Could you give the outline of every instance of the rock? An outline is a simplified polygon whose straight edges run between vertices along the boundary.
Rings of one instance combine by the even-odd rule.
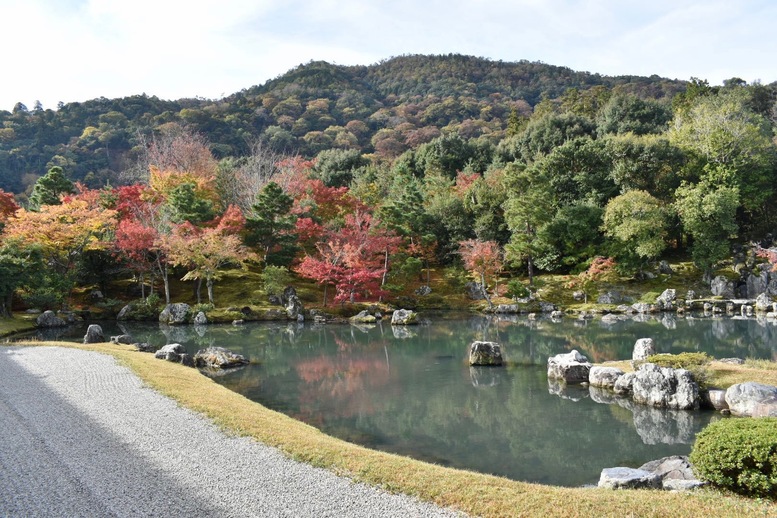
[[[734,364],[732,365],[742,365],[746,362],[743,359],[739,358],[722,358],[722,359],[715,360],[722,363]]]
[[[417,313],[411,310],[399,309],[394,311],[391,321],[391,325],[412,325],[418,323]]]
[[[665,311],[671,311],[675,309],[676,295],[676,290],[672,289],[666,289],[656,300],[656,304],[660,310]]]
[[[419,296],[425,296],[429,295],[433,292],[432,291],[431,287],[427,285],[423,285],[418,288],[414,291],[415,294]]]
[[[296,293],[290,293],[287,299],[286,306],[286,313],[289,319],[295,320],[303,313],[304,309],[302,304]]]
[[[589,373],[592,365],[585,357],[576,350],[570,352],[565,354],[558,354],[548,359],[548,378],[560,379],[568,383],[578,383],[587,382],[589,378]]]
[[[292,286],[287,286],[284,290],[281,296],[281,305],[287,305],[289,301],[292,296],[297,297],[296,289]]]
[[[34,308],[30,308],[25,311],[26,314],[31,314],[29,315],[36,314],[41,314],[41,310]]]
[[[756,298],[754,307],[756,312],[766,312],[772,310],[772,300],[770,296],[765,293],[760,293]]]
[[[556,311],[551,312],[551,313],[550,317],[553,319],[561,319],[564,317],[564,313],[561,311],[556,310]]]
[[[56,316],[55,312],[48,310],[38,316],[36,320],[37,327],[42,328],[51,328],[66,327],[67,325],[66,321]]]
[[[501,366],[503,363],[503,359],[500,344],[494,342],[476,341],[470,345],[469,358],[469,362],[470,366]]]
[[[688,290],[686,294],[686,301],[696,300],[696,292],[693,290]]]
[[[631,306],[637,313],[645,314],[646,313],[650,313],[652,309],[651,305],[646,303],[636,303]]]
[[[206,325],[208,324],[208,320],[204,312],[200,311],[200,313],[199,311],[195,317],[194,316],[193,323],[196,325]]]
[[[406,326],[392,326],[391,329],[393,335],[395,339],[408,339],[416,337],[417,333]]]
[[[581,291],[577,290],[579,291],[574,291],[572,295],[574,300],[577,301],[581,301],[585,300],[585,292]]]
[[[724,276],[717,276],[711,281],[710,288],[713,296],[720,296],[726,299],[734,298],[735,295],[734,290],[734,283],[730,281]]]
[[[194,356],[193,361],[195,366],[199,368],[226,369],[237,367],[248,364],[250,361],[243,356],[232,352],[226,349],[219,347],[210,347],[199,351]]]
[[[650,356],[655,354],[655,348],[654,343],[652,338],[639,338],[635,343],[633,350],[632,356],[632,360],[645,360]]]
[[[610,389],[614,388],[615,384],[620,377],[624,375],[624,371],[620,369],[612,367],[596,366],[592,366],[589,372],[589,382],[590,386]]]
[[[361,324],[368,323],[366,324],[372,323],[376,323],[377,321],[376,317],[368,312],[367,310],[363,310],[356,315],[353,316],[348,320],[352,323]]]
[[[754,382],[747,382],[733,385],[726,390],[725,399],[732,414],[744,417],[777,417],[777,387]]]
[[[709,389],[701,393],[701,403],[703,407],[718,410],[727,410],[729,407],[725,399],[726,390],[720,389]]]
[[[621,316],[620,318],[617,314],[611,313],[609,313],[602,316],[601,321],[602,323],[607,324],[613,324],[621,320]]]
[[[245,323],[243,319],[236,319],[231,322],[231,324],[234,326],[239,326]]]
[[[520,306],[516,304],[499,304],[494,308],[494,312],[498,314],[517,314],[521,312]]]
[[[558,310],[558,308],[555,304],[548,302],[540,302],[540,311],[543,313],[551,313],[554,311]]]
[[[597,299],[597,304],[618,304],[622,298],[620,294],[611,292],[606,292],[606,293],[599,295]]]
[[[657,488],[661,488],[661,477],[647,471],[625,467],[615,467],[602,470],[598,484],[598,488],[615,489],[630,489]]]
[[[527,315],[527,319],[533,321],[533,320],[537,320],[538,317],[536,313],[530,313]]]
[[[130,334],[123,334],[122,335],[110,336],[110,343],[121,344],[133,344],[134,342]]]
[[[168,325],[179,325],[187,323],[191,312],[191,307],[185,303],[174,303],[172,304],[168,304],[162,311],[159,316],[159,322]]]
[[[616,381],[613,387],[614,392],[619,395],[626,395],[631,393],[633,389],[633,383],[636,373],[630,372],[619,377]]]
[[[190,355],[185,353],[180,355],[180,360],[179,360],[182,365],[189,367],[195,367],[195,363],[193,357]]]
[[[104,297],[103,293],[99,290],[96,289],[91,291],[89,295],[92,300],[95,301],[99,301],[104,299]]]
[[[185,347],[183,345],[176,343],[171,343],[173,344],[168,344],[159,349],[155,354],[155,358],[160,359],[164,359],[168,361],[179,363],[181,355],[186,353]]]
[[[684,369],[663,368],[651,363],[641,365],[637,372],[632,384],[633,398],[635,402],[656,407],[685,410],[698,409],[700,405],[699,390],[698,384],[694,381],[691,373]]]
[[[674,274],[674,271],[666,260],[663,260],[659,262],[658,270],[660,274],[670,275]]]
[[[753,306],[748,304],[743,304],[740,308],[740,315],[743,316],[748,317],[752,317],[753,315]]]
[[[153,350],[153,346],[146,342],[142,342],[144,343],[134,343],[132,344],[135,349],[140,352],[152,352]]]
[[[638,469],[652,473],[660,477],[662,488],[670,490],[685,490],[700,487],[705,484],[696,478],[691,465],[687,456],[673,455],[645,463]]]
[[[268,298],[268,302],[272,305],[276,305],[281,306],[283,305],[282,301],[280,297],[276,295],[269,295]]]
[[[630,306],[623,304],[619,305],[615,308],[616,312],[624,314],[628,314],[630,315],[635,313],[635,309]]]
[[[84,335],[83,344],[101,343],[105,342],[105,340],[101,326],[96,324],[92,324],[88,326],[85,336]]]
[[[484,288],[482,284],[472,281],[465,284],[465,291],[468,298],[472,300],[481,300],[485,299]]]

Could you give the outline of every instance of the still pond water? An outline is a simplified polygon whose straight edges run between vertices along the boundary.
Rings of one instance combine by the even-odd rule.
[[[256,363],[218,378],[219,383],[264,405],[311,424],[329,434],[359,444],[444,465],[504,476],[512,479],[568,486],[595,484],[602,468],[618,466],[636,467],[649,460],[672,454],[688,454],[696,433],[719,415],[706,411],[691,412],[659,410],[614,399],[609,393],[578,387],[563,389],[548,382],[545,365],[549,356],[576,348],[594,362],[629,358],[636,338],[652,336],[659,352],[705,351],[716,357],[777,358],[777,327],[764,321],[715,318],[676,318],[672,315],[606,324],[599,321],[528,321],[526,317],[504,318],[464,315],[426,315],[428,323],[413,327],[393,327],[387,322],[372,326],[289,324],[255,324],[239,326],[175,327],[141,324],[102,324],[106,335],[128,331],[136,340],[158,345],[180,342],[192,353],[207,346],[222,346],[249,357]],[[475,339],[501,342],[509,366],[500,368],[469,367],[466,362],[468,346]],[[78,329],[71,336],[81,338],[85,330]]]

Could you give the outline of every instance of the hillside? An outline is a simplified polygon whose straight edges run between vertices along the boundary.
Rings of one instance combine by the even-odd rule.
[[[165,101],[145,94],[116,99],[103,98],[60,105],[57,110],[17,105],[12,112],[0,111],[0,188],[15,193],[28,192],[36,179],[54,165],[62,166],[72,179],[82,181],[92,187],[120,183],[119,174],[136,161],[145,141],[171,123],[185,124],[208,139],[217,158],[246,155],[257,140],[275,151],[313,157],[324,149],[341,148],[392,158],[442,134],[456,131],[464,138],[483,138],[494,144],[503,138],[512,111],[526,118],[541,99],[557,99],[570,89],[583,92],[596,88],[634,94],[644,98],[669,99],[685,89],[685,83],[660,78],[631,76],[609,77],[536,62],[523,61],[510,63],[460,55],[430,56],[415,55],[392,58],[370,66],[341,66],[315,61],[297,67],[263,85],[251,87],[220,100],[188,99]]]

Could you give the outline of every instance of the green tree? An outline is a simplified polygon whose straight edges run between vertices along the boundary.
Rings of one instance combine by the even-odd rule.
[[[189,222],[195,225],[211,220],[217,215],[212,201],[202,198],[197,195],[197,188],[195,183],[191,182],[184,182],[172,189],[169,194],[168,198],[168,202],[172,211],[171,218],[173,222],[178,223]]]
[[[256,197],[256,201],[252,207],[252,212],[246,219],[244,239],[247,245],[260,251],[266,265],[286,266],[290,264],[298,249],[296,245],[296,236],[294,232],[296,217],[290,213],[293,203],[293,199],[283,191],[281,187],[275,182],[268,182]]]
[[[612,199],[606,206],[603,218],[603,227],[605,234],[614,241],[617,252],[616,257],[621,265],[629,269],[641,269],[645,262],[657,258],[666,247],[667,223],[667,212],[665,207],[660,201],[645,191],[633,190]]]
[[[74,185],[66,176],[63,169],[58,166],[54,166],[47,173],[36,181],[29,199],[28,204],[30,210],[39,210],[42,205],[53,205],[60,204],[60,195],[65,194],[70,194],[75,192]]]
[[[534,261],[540,250],[540,241],[537,234],[540,227],[549,221],[553,214],[553,195],[548,178],[540,172],[533,169],[529,169],[514,161],[506,167],[506,174],[508,189],[507,199],[504,205],[505,219],[511,232],[510,243],[505,247],[507,260],[518,261],[526,261],[530,285],[533,285],[534,275]]]
[[[685,232],[693,238],[691,250],[694,263],[704,272],[705,279],[710,280],[715,265],[729,255],[731,239],[738,233],[736,214],[739,204],[739,193],[735,187],[715,186],[708,182],[702,182],[695,185],[685,184],[677,189],[677,198],[675,205]]]
[[[22,287],[33,288],[43,284],[46,269],[39,246],[27,246],[15,240],[6,240],[0,247],[0,318],[10,318],[12,314],[12,303],[14,292]]]
[[[633,95],[614,95],[603,108],[597,120],[597,131],[600,136],[613,133],[618,134],[632,133],[638,135],[664,133],[668,128],[668,124],[672,117],[672,112],[668,107],[654,100],[645,100]]]
[[[363,158],[360,152],[355,150],[327,149],[320,152],[317,156],[315,165],[313,169],[314,173],[329,187],[339,187],[348,186],[351,182],[356,172],[367,165],[367,160]]]

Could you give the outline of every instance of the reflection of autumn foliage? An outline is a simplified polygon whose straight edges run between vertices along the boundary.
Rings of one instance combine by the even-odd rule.
[[[373,414],[381,410],[381,403],[373,399],[374,388],[386,385],[389,380],[389,370],[384,360],[376,358],[361,358],[348,354],[339,354],[335,356],[322,356],[299,362],[296,366],[296,371],[303,385],[300,391],[299,407],[301,416],[306,422],[321,421],[318,405],[323,400],[335,400],[335,417],[349,417],[360,414]]]

